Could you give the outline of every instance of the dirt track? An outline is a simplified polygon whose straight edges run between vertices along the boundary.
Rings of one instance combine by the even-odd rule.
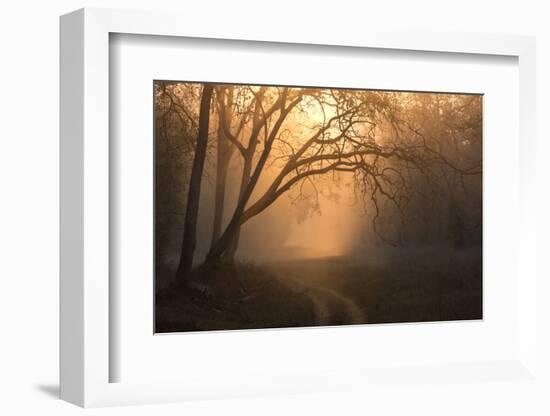
[[[366,310],[359,305],[356,301],[343,293],[333,286],[333,280],[329,269],[317,266],[321,263],[295,261],[281,265],[272,265],[271,267],[278,277],[288,285],[293,291],[303,293],[310,298],[313,303],[316,320],[316,325],[355,324],[365,324],[368,322]]]

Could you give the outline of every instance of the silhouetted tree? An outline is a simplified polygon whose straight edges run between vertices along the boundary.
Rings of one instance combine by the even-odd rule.
[[[267,89],[263,86],[254,95],[255,105],[250,138],[246,147],[231,133],[226,119],[221,119],[222,126],[229,140],[238,148],[244,159],[244,166],[238,203],[228,224],[218,240],[213,242],[206,262],[214,262],[224,258],[232,259],[241,226],[273,204],[278,198],[300,182],[330,173],[334,174],[346,172],[354,175],[358,192],[374,205],[373,229],[383,238],[377,227],[381,200],[393,203],[403,223],[405,219],[404,207],[410,198],[412,177],[419,175],[429,182],[435,182],[442,167],[452,170],[462,176],[479,174],[480,166],[462,167],[452,162],[440,148],[431,145],[420,128],[401,118],[402,106],[395,94],[369,91],[326,90],[275,88],[270,91],[276,98],[267,94]],[[284,140],[283,126],[292,122],[289,116],[293,110],[306,114],[310,112],[323,113],[323,120],[314,127],[310,127],[294,140]],[[249,200],[269,158],[284,161],[278,174],[264,193],[254,201]],[[275,156],[271,153],[276,146],[279,153]],[[272,100],[264,109],[267,96]],[[255,155],[257,148],[261,149],[256,160]],[[287,130],[293,130],[291,125]]]
[[[176,247],[179,253],[181,241],[181,234],[176,235],[176,231],[182,230],[186,207],[187,192],[196,143],[197,135],[198,104],[202,88],[195,84],[188,84],[160,81],[155,81],[155,103],[154,107],[155,119],[155,237],[156,267],[164,267],[170,260]]]
[[[201,184],[208,141],[210,110],[213,91],[213,86],[209,84],[205,84],[203,88],[199,113],[198,133],[192,170],[190,178],[186,211],[180,260],[177,272],[178,279],[183,280],[188,278],[192,269],[194,252],[196,247],[196,233],[199,203],[201,190]]]
[[[420,239],[438,234],[446,236],[462,246],[470,237],[466,229],[480,227],[481,205],[470,202],[465,192],[480,193],[479,180],[468,181],[481,173],[481,97],[468,96],[330,89],[205,85],[200,100],[185,106],[170,88],[161,107],[176,109],[174,120],[181,119],[181,125],[187,132],[196,131],[192,149],[187,151],[193,158],[185,209],[184,235],[177,275],[184,279],[191,271],[195,246],[201,179],[209,169],[203,169],[210,147],[217,151],[209,160],[215,167],[215,186],[211,246],[206,258],[206,262],[233,261],[238,245],[242,226],[252,218],[260,214],[292,189],[306,209],[316,206],[317,187],[325,176],[336,182],[341,174],[352,178],[356,196],[369,210],[373,230],[383,240],[391,244],[399,244],[415,235]],[[233,207],[229,207],[226,195],[229,167],[234,156],[240,161],[237,201]],[[305,183],[310,184],[315,193],[300,198]],[[269,183],[264,178],[261,187],[258,181],[266,168],[270,170]],[[208,129],[214,133],[212,143],[208,144]],[[412,217],[414,226],[406,226],[408,217]],[[210,127],[210,114],[215,115],[214,122]],[[224,224],[226,213],[230,213],[228,223]]]
[[[232,120],[233,116],[233,87],[218,87],[216,91],[218,106],[218,123],[216,147],[217,153],[215,194],[213,227],[212,234],[212,241],[216,241],[221,235],[225,204],[227,175],[230,161],[235,148],[227,138],[224,129],[220,127],[222,120]]]

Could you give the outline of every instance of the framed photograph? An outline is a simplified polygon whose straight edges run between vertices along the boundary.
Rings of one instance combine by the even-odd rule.
[[[281,33],[268,24],[237,36],[224,20],[208,27],[173,14],[85,9],[61,17],[61,398],[84,407],[278,394],[376,389],[380,386],[441,383],[536,382],[535,224],[532,179],[535,156],[535,44],[533,38],[501,35],[342,30],[329,38],[321,29],[302,31],[298,27]]]
[[[154,80],[155,204],[155,333],[219,330],[482,319],[482,95],[327,88],[206,83]]]

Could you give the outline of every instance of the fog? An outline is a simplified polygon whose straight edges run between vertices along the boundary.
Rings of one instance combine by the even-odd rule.
[[[261,325],[272,326],[332,322],[369,322],[442,319],[470,319],[481,315],[482,169],[482,96],[476,95],[276,87],[165,82],[155,83],[155,264],[157,288],[170,287],[172,281],[192,289],[179,295],[197,313],[212,323],[204,327],[242,327],[240,310],[227,305],[239,305],[255,293],[254,298],[270,298],[252,305],[253,315],[267,313]],[[207,292],[218,291],[216,309],[226,310],[228,316],[221,320],[191,294],[198,287]],[[175,302],[162,315],[161,325],[170,330],[199,327],[193,317],[174,325],[174,310],[183,307]],[[308,294],[291,305],[286,292]],[[281,309],[270,315],[274,301]],[[250,325],[260,325],[252,316]],[[453,306],[460,298],[463,306]]]
[[[264,211],[261,216],[252,219],[243,226],[240,243],[236,254],[237,260],[258,262],[282,261],[288,259],[350,255],[366,247],[366,241],[360,230],[360,225],[368,221],[354,195],[351,186],[351,178],[339,178],[339,186],[331,186],[330,195],[325,196],[328,190],[318,196],[318,207],[307,206],[299,206],[295,200],[297,192],[289,192]],[[204,259],[211,243],[211,228],[214,206],[214,188],[212,183],[206,180],[203,185],[205,192],[200,204],[199,228],[196,261],[199,265]],[[235,206],[238,193],[238,187],[235,180],[229,182],[230,196],[227,206]],[[263,172],[258,193],[265,189],[276,173],[274,168],[272,172]],[[224,223],[228,222],[232,210],[228,210]],[[233,166],[232,173],[239,172],[238,166]]]

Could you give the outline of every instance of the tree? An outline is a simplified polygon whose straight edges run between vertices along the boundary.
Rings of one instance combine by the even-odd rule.
[[[214,262],[232,258],[241,227],[248,221],[262,212],[297,184],[328,174],[335,175],[345,173],[354,175],[357,192],[374,205],[373,230],[383,238],[377,226],[382,200],[393,204],[404,223],[405,215],[404,208],[411,197],[413,177],[422,176],[427,182],[439,180],[436,172],[444,167],[462,175],[479,175],[479,166],[464,168],[454,164],[441,150],[431,145],[421,130],[402,117],[405,112],[402,101],[397,93],[366,91],[271,88],[261,87],[253,93],[254,107],[250,137],[245,147],[230,130],[228,121],[222,116],[221,123],[227,137],[243,156],[244,162],[240,193],[237,205],[229,222],[221,236],[213,243],[205,261]],[[260,176],[269,159],[277,161],[280,169],[270,185],[256,200],[251,201],[251,197],[256,188]],[[284,139],[290,135],[292,140]]]
[[[256,101],[251,133],[247,148],[231,138],[243,155],[244,163],[239,201],[230,222],[219,240],[214,243],[206,261],[218,261],[228,250],[230,259],[235,250],[231,246],[238,237],[240,227],[251,218],[264,210],[295,184],[308,177],[345,169],[358,164],[358,159],[353,162],[349,159],[361,155],[353,141],[348,141],[352,136],[359,137],[354,131],[357,124],[365,118],[368,112],[372,116],[382,103],[375,100],[366,101],[350,100],[349,95],[329,90],[322,91],[313,89],[307,90],[295,89],[290,92],[288,88],[278,89],[278,96],[266,110],[262,103],[266,93],[266,88],[260,88],[255,97]],[[297,149],[293,143],[285,140],[279,132],[290,114],[304,100],[308,101],[302,106],[301,112],[308,112],[308,107],[317,107],[318,111],[325,112],[325,106],[331,107],[335,114],[327,121],[323,120],[319,125],[308,129],[313,131],[311,137]],[[249,199],[257,184],[259,178],[276,142],[280,143],[286,150],[276,157],[281,160],[286,158],[287,162],[264,195],[247,209]],[[263,148],[253,170],[254,152],[259,142],[259,133],[264,131]],[[325,161],[333,161],[329,166],[322,166]],[[330,136],[334,131],[338,133],[335,137]]]
[[[402,97],[402,101],[406,104],[406,109],[401,116],[401,125],[412,133],[419,143],[433,149],[439,161],[430,161],[429,169],[425,169],[425,173],[415,172],[409,175],[409,200],[404,211],[407,222],[399,227],[401,244],[435,242],[459,246],[479,242],[481,237],[481,183],[479,179],[482,152],[481,145],[481,97],[468,95],[442,94],[409,94],[406,99]]]
[[[475,190],[479,180],[467,181],[480,173],[481,141],[471,139],[481,137],[480,97],[452,95],[331,89],[186,84],[166,82],[158,84],[156,91],[156,134],[167,149],[162,151],[164,162],[173,156],[173,140],[185,146],[176,153],[190,161],[186,168],[191,178],[176,193],[185,197],[185,201],[179,201],[178,215],[184,217],[182,241],[177,276],[184,280],[191,272],[197,237],[197,223],[202,177],[215,174],[213,214],[210,246],[206,262],[233,261],[243,226],[251,219],[261,214],[285,194],[303,196],[304,185],[314,190],[310,207],[314,205],[318,187],[329,181],[336,184],[341,177],[352,178],[356,197],[369,211],[373,230],[383,241],[395,245],[410,237],[412,226],[406,226],[408,217],[414,217],[418,236],[433,232],[456,234],[455,241],[462,239],[456,230],[480,217],[480,206],[467,206],[459,187]],[[227,196],[229,166],[236,167],[232,161],[240,161],[234,206]],[[174,175],[173,170],[180,167],[180,163],[172,166],[162,176],[190,177],[188,173]],[[437,209],[437,216],[428,213],[423,198]],[[183,199],[163,192],[163,199]],[[209,143],[209,129],[213,139]]]
[[[218,120],[217,139],[216,146],[217,150],[216,177],[213,226],[212,235],[212,241],[216,241],[221,235],[225,203],[225,194],[228,168],[234,149],[234,148],[226,137],[224,130],[220,127],[222,120],[231,120],[233,115],[233,87],[217,87],[216,93],[218,104]]]
[[[203,88],[199,113],[198,133],[192,170],[190,178],[186,211],[180,260],[177,272],[177,276],[180,281],[184,281],[188,279],[192,269],[194,252],[196,247],[196,230],[197,224],[199,203],[201,191],[201,183],[208,142],[210,110],[214,86],[206,83]]]
[[[155,239],[156,267],[164,268],[172,261],[175,251],[180,252],[181,236],[176,230],[183,230],[189,180],[196,146],[198,111],[202,87],[196,84],[189,84],[161,81],[155,81],[155,189]]]
[[[238,202],[233,215],[226,229],[219,239],[213,243],[207,258],[210,262],[220,260],[232,244],[237,245],[240,227],[245,222],[240,219],[250,198],[270,154],[272,146],[283,123],[290,112],[301,100],[301,95],[296,96],[287,106],[288,88],[283,88],[279,97],[269,110],[263,112],[262,101],[265,94],[266,88],[262,86],[256,96],[252,130],[247,148],[240,144],[227,128],[225,130],[232,143],[236,145],[244,159],[242,179]],[[262,127],[266,128],[266,136],[264,140],[264,148],[252,173],[252,163]],[[279,112],[276,122],[267,135],[267,120],[277,111]],[[230,251],[229,257],[231,260],[236,249],[235,245]],[[228,123],[224,123],[225,128]]]
[[[245,148],[240,141],[240,136],[251,116],[251,109],[255,103],[248,99],[253,95],[251,90],[246,88],[237,89],[237,97],[235,97],[235,88],[231,86],[221,86],[217,88],[218,106],[217,157],[216,191],[212,239],[212,244],[220,238],[225,205],[225,192],[228,166],[236,148],[243,159],[243,166],[240,195],[242,194],[244,187],[249,178],[251,165],[257,141],[254,136],[254,128],[249,140],[249,145]],[[232,258],[236,250],[239,237],[238,233],[233,240]],[[239,119],[237,125],[233,130],[232,125],[233,118]],[[257,117],[257,113],[252,117]]]

